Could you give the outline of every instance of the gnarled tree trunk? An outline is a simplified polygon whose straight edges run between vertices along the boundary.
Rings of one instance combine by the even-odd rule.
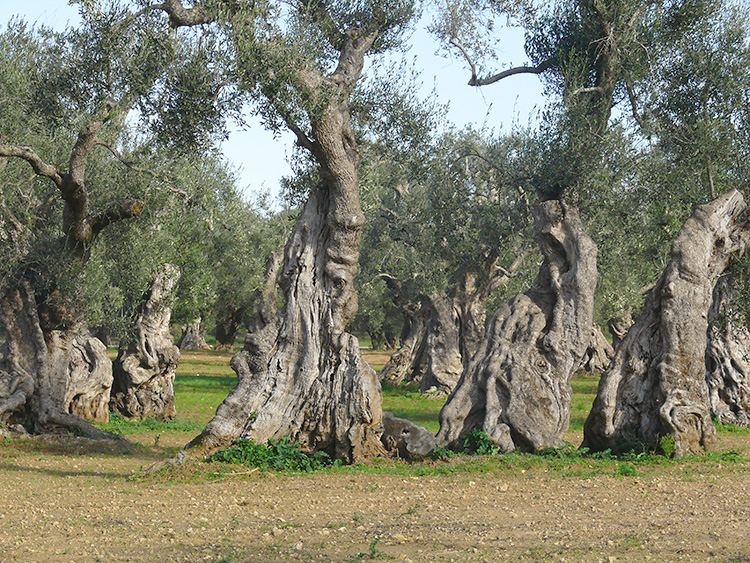
[[[750,332],[745,324],[739,319],[733,318],[732,311],[733,305],[742,307],[735,300],[737,290],[735,285],[736,281],[730,275],[719,280],[714,288],[712,305],[709,310],[708,319],[709,323],[706,356],[706,377],[712,414],[722,424],[747,427],[750,414]]]
[[[614,355],[613,348],[606,339],[601,330],[597,325],[593,325],[592,330],[591,339],[581,362],[580,368],[586,371],[594,373],[601,373],[605,371]]]
[[[459,322],[458,313],[453,304],[453,300],[442,294],[435,294],[425,299],[424,303],[429,309],[427,317],[425,340],[424,345],[421,349],[424,371],[419,381],[419,390],[424,393],[449,393],[453,388],[459,379],[463,366],[461,355]]]
[[[584,230],[576,210],[557,200],[538,203],[533,210],[538,241],[544,256],[544,261],[531,288],[500,308],[490,323],[481,344],[440,413],[440,430],[437,436],[438,442],[449,447],[458,447],[461,438],[476,428],[484,430],[492,441],[506,452],[518,448],[529,451],[561,446],[563,436],[569,425],[571,394],[570,380],[590,341],[593,315],[593,301],[597,278],[596,245]]]
[[[631,447],[634,439],[656,448],[662,437],[671,436],[674,440],[674,455],[678,457],[688,453],[698,454],[716,443],[716,432],[711,420],[705,364],[707,317],[714,287],[719,275],[744,252],[748,233],[748,209],[740,192],[732,191],[705,205],[699,207],[683,226],[671,247],[671,259],[651,293],[642,315],[630,329],[620,345],[610,366],[600,380],[597,396],[584,428],[584,446],[594,450],[612,449],[616,451]]]
[[[176,415],[174,387],[175,372],[179,362],[180,354],[179,348],[175,345],[170,331],[171,307],[174,289],[179,277],[179,270],[167,263],[156,275],[150,291],[140,306],[136,320],[136,336],[126,347],[121,347],[113,364],[114,384],[112,389],[111,408],[125,417],[139,419],[150,417],[173,419]]]
[[[427,331],[427,318],[431,309],[423,305],[416,311],[409,315],[402,332],[401,345],[398,350],[394,352],[378,374],[379,380],[394,385],[416,381],[421,381],[423,375],[426,368],[424,364],[424,349]]]
[[[7,424],[22,424],[38,434],[53,426],[60,426],[76,429],[86,435],[97,438],[114,438],[109,434],[101,431],[82,419],[79,415],[102,421],[108,420],[107,406],[112,375],[110,362],[102,343],[90,337],[84,323],[74,323],[66,329],[58,327],[53,330],[43,331],[34,293],[29,283],[23,281],[4,290],[0,296],[0,317],[6,329],[8,339],[0,356],[0,422]]]
[[[395,384],[417,382],[422,393],[450,393],[457,383],[463,369],[477,348],[484,331],[488,287],[477,288],[474,273],[464,272],[452,298],[441,292],[422,297],[420,308],[412,315],[409,328],[400,348],[392,356],[379,374],[380,380]]]
[[[612,346],[614,351],[616,351],[622,341],[627,333],[627,332],[634,322],[629,311],[620,318],[612,318],[607,321],[608,327],[612,336]]]
[[[67,381],[64,402],[66,412],[86,420],[96,422],[107,422],[109,418],[109,404],[113,379],[112,363],[108,355],[106,346],[97,338],[90,335],[85,323],[79,323],[75,328],[62,331],[54,331],[46,338],[53,364],[63,366],[67,363]]]
[[[198,317],[186,325],[182,327],[182,333],[177,345],[181,351],[185,351],[209,349],[211,347],[207,344],[202,326],[202,321],[201,317]]]
[[[280,283],[285,299],[285,306],[258,331],[248,334],[243,351],[235,355],[231,364],[238,377],[238,385],[220,406],[214,418],[188,448],[186,455],[205,455],[243,436],[260,443],[287,436],[299,443],[303,451],[325,451],[346,463],[386,453],[380,439],[383,429],[380,385],[375,373],[361,357],[357,338],[345,332],[345,327],[356,311],[357,299],[353,284],[358,264],[358,250],[364,218],[360,206],[357,176],[358,156],[349,123],[348,106],[341,104],[327,109],[319,121],[314,122],[315,153],[321,166],[322,183],[312,191],[286,246]]]

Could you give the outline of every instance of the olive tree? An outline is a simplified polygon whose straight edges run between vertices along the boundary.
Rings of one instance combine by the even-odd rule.
[[[126,34],[122,11],[114,6],[107,10],[82,10],[82,27],[59,34],[13,22],[2,34],[0,95],[4,99],[0,138],[3,189],[0,196],[5,236],[10,239],[0,277],[0,309],[8,340],[0,360],[2,379],[2,420],[21,420],[30,430],[41,431],[56,425],[75,428],[91,436],[104,434],[78,417],[106,419],[111,370],[104,346],[89,337],[76,300],[80,274],[100,233],[114,223],[140,214],[143,192],[133,171],[127,183],[113,182],[107,172],[123,166],[118,141],[129,112],[152,83],[169,54],[164,50],[156,57],[153,47],[160,32],[145,24]]]
[[[172,28],[203,26],[221,30],[234,51],[234,69],[242,87],[256,99],[259,113],[270,127],[288,127],[295,135],[298,146],[316,163],[318,176],[285,247],[279,279],[285,303],[271,321],[246,337],[244,349],[231,360],[239,381],[200,436],[193,440],[181,457],[205,455],[243,436],[261,442],[286,436],[300,443],[304,451],[324,451],[347,462],[383,453],[380,387],[374,372],[361,358],[357,339],[345,331],[358,306],[354,283],[359,258],[359,245],[364,219],[361,208],[358,177],[359,153],[351,122],[350,99],[360,79],[367,55],[381,53],[397,43],[416,13],[411,2],[295,2],[291,3],[195,2],[188,6],[174,0],[146,7],[167,13]]]

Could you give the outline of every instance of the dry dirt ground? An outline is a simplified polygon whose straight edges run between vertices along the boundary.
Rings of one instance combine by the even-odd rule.
[[[41,439],[0,443],[0,562],[166,562],[413,561],[493,562],[498,561],[750,561],[750,468],[746,462],[698,462],[638,467],[638,475],[618,476],[616,471],[595,470],[588,476],[585,462],[566,471],[538,465],[508,467],[495,457],[424,465],[427,475],[410,474],[401,466],[388,461],[378,474],[340,470],[300,476],[264,474],[228,465],[219,479],[211,476],[216,464],[199,464],[148,477],[139,476],[140,469],[162,458],[173,444],[154,444],[154,436],[135,437],[150,446],[121,446],[71,438],[53,442]],[[749,436],[723,435],[722,448],[733,448],[748,456]]]

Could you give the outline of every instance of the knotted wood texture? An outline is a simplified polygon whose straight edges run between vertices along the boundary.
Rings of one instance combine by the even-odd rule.
[[[711,420],[705,363],[707,317],[715,284],[720,274],[744,252],[748,235],[748,209],[740,192],[732,191],[698,208],[685,223],[672,244],[670,261],[651,293],[642,315],[630,329],[620,345],[612,362],[600,380],[597,396],[584,428],[584,446],[594,450],[611,449],[615,451],[631,448],[635,441],[655,448],[664,436],[674,437],[674,455],[678,457],[690,453],[698,454],[716,444],[716,432]]]
[[[358,248],[364,219],[360,211],[356,183],[350,190],[338,190],[322,182],[311,194],[286,245],[280,285],[285,297],[285,305],[265,326],[247,336],[244,349],[233,357],[231,365],[238,375],[238,385],[218,409],[215,417],[188,447],[187,456],[206,455],[242,437],[261,443],[287,436],[299,442],[303,452],[323,451],[347,463],[387,453],[380,440],[383,429],[381,389],[375,371],[361,358],[358,340],[344,329],[358,306],[353,284],[358,262]]]
[[[738,289],[737,280],[730,275],[717,281],[713,294],[713,302],[709,311],[709,323],[706,356],[706,377],[712,414],[722,424],[747,427],[750,414],[750,332],[742,319],[733,317],[732,308],[743,306],[736,301]]]
[[[455,448],[462,437],[476,428],[484,430],[492,441],[506,452],[518,448],[528,451],[560,446],[570,418],[571,389],[570,380],[591,340],[593,315],[593,300],[597,280],[596,245],[585,231],[576,210],[557,200],[538,203],[533,210],[537,237],[544,259],[532,287],[500,308],[490,323],[478,350],[463,372],[460,380],[441,411],[438,443]]]
[[[180,358],[180,350],[175,344],[170,332],[171,306],[174,290],[180,274],[176,267],[166,264],[158,272],[146,297],[140,306],[136,320],[136,335],[126,348],[121,348],[113,365],[114,384],[112,389],[111,408],[125,417],[139,419],[154,417],[162,419],[173,419],[176,415],[174,387],[175,372]]]
[[[74,429],[90,437],[111,439],[116,437],[100,430],[81,418],[99,421],[107,421],[112,374],[111,365],[104,346],[98,339],[91,337],[84,322],[77,322],[64,329],[52,330],[46,333],[41,328],[35,295],[28,282],[21,282],[4,290],[0,296],[0,319],[6,328],[7,341],[0,352],[0,424],[21,424],[37,434],[57,426]]]

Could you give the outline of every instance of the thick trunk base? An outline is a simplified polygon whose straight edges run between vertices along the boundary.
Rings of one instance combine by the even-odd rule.
[[[505,452],[518,448],[529,451],[561,446],[563,436],[569,425],[571,394],[570,380],[591,339],[594,291],[596,286],[596,245],[585,232],[576,211],[557,201],[539,203],[534,209],[537,237],[545,259],[531,289],[500,308],[490,323],[481,344],[440,413],[440,428],[438,442],[449,447],[458,447],[462,437],[477,428],[484,430],[490,439]]]
[[[206,341],[203,333],[202,324],[202,320],[199,316],[189,324],[182,327],[182,333],[177,345],[181,351],[189,351],[210,349],[210,347]]]
[[[380,379],[391,384],[417,383],[422,393],[437,394],[447,394],[452,391],[459,379],[464,368],[477,348],[483,330],[486,296],[464,281],[453,298],[437,293],[423,298],[420,308],[412,317],[409,329],[400,348],[392,356],[379,374]]]
[[[6,290],[0,297],[0,314],[9,339],[0,353],[0,422],[14,424],[21,423],[35,433],[42,433],[57,427],[63,427],[99,439],[119,439],[99,430],[81,417],[97,421],[107,421],[109,396],[112,379],[111,363],[101,342],[90,336],[84,323],[77,323],[66,330],[53,330],[45,334],[41,328],[34,292],[28,283],[22,283]]]
[[[323,451],[348,463],[387,453],[380,440],[383,429],[380,385],[375,372],[361,357],[357,339],[343,330],[356,309],[356,296],[353,285],[361,225],[344,225],[332,220],[328,190],[324,185],[313,191],[286,246],[281,282],[286,300],[285,306],[261,328],[246,337],[244,349],[233,357],[231,365],[238,375],[238,384],[218,409],[216,415],[185,453],[189,456],[204,456],[242,437],[261,443],[286,437],[298,442],[304,452]]]
[[[748,210],[740,192],[732,191],[701,207],[687,220],[672,245],[670,262],[652,291],[642,315],[630,329],[620,345],[610,366],[600,380],[597,396],[584,428],[584,445],[590,449],[619,451],[632,448],[634,443],[649,448],[659,447],[664,437],[671,437],[665,451],[671,451],[674,441],[674,455],[678,457],[689,453],[698,454],[713,447],[717,440],[711,417],[705,365],[707,318],[714,286],[720,274],[744,251],[747,237]]]
[[[598,326],[594,325],[592,329],[591,339],[581,362],[581,369],[591,373],[603,373],[609,365],[614,355],[613,347],[609,343]]]
[[[171,314],[170,305],[173,291],[179,277],[179,270],[166,264],[164,268],[157,274],[149,294],[141,306],[136,322],[136,337],[125,349],[121,349],[113,365],[114,383],[112,391],[111,408],[125,417],[139,419],[153,417],[169,420],[176,416],[174,388],[175,372],[179,362],[180,354],[179,348],[175,346],[169,329]]]
[[[58,353],[68,357],[67,382],[64,401],[66,412],[92,422],[109,422],[109,403],[113,380],[112,363],[108,355],[106,346],[98,339],[89,335],[85,325],[72,339],[68,345],[66,334],[53,334],[47,343],[53,356]]]

